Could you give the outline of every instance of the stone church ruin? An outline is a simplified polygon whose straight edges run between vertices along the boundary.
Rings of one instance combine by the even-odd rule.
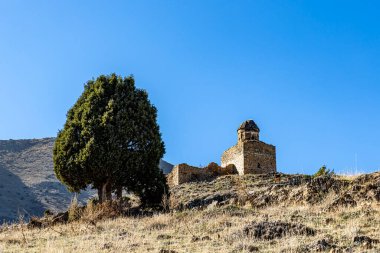
[[[221,159],[221,166],[224,167],[228,165],[233,164],[240,175],[249,174],[259,174],[276,173],[276,151],[275,146],[265,143],[259,140],[259,134],[260,130],[253,120],[247,120],[241,124],[241,125],[238,129],[238,143],[224,152]]]
[[[241,175],[248,174],[263,174],[276,173],[276,150],[275,146],[263,142],[259,140],[259,136],[260,130],[253,120],[247,120],[241,124],[237,131],[238,137],[238,143],[224,152],[221,158],[221,166],[219,166],[215,163],[211,163],[207,166],[203,168],[195,167],[184,163],[174,166],[173,170],[167,175],[168,184],[172,186],[188,182],[199,181],[210,181],[218,176],[232,174],[237,174]]]

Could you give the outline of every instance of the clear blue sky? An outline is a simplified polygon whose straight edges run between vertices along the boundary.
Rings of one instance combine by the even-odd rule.
[[[354,171],[356,156],[359,171],[380,170],[380,18],[378,1],[224,1],[220,0],[122,1],[0,1],[0,139],[36,138],[53,136],[63,127],[66,113],[82,92],[84,83],[93,77],[114,72],[121,75],[134,74],[138,87],[146,89],[159,112],[159,122],[167,150],[165,159],[174,164],[185,162],[195,165],[205,165],[212,161],[220,163],[220,156],[224,150],[236,143],[236,129],[245,119],[254,119],[261,129],[261,140],[277,146],[278,169],[283,172],[298,172],[311,173],[324,164],[338,171]]]

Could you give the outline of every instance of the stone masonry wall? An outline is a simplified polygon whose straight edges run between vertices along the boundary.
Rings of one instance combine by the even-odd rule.
[[[240,175],[244,175],[244,161],[243,150],[243,146],[240,142],[238,144],[225,151],[222,156],[221,161],[221,166],[226,168],[229,164],[233,164]]]
[[[172,172],[167,175],[167,182],[170,187],[189,182],[200,181],[210,181],[214,179],[219,176],[223,175],[238,174],[234,166],[219,167],[216,163],[211,163],[207,166],[203,168],[194,167],[184,163],[174,166]]]
[[[276,172],[276,153],[275,146],[267,144],[263,142],[259,141],[254,141],[250,142],[244,142],[244,174],[254,173],[255,174],[263,174],[272,173]]]
[[[174,186],[172,185],[177,185],[188,182],[205,180],[209,178],[211,176],[209,172],[204,168],[200,168],[188,165],[188,164],[183,163],[175,166],[174,167],[172,171],[168,176],[168,184]]]

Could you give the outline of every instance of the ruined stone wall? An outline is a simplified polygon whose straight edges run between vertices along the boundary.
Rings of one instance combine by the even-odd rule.
[[[233,164],[240,175],[244,174],[244,162],[243,147],[242,143],[238,143],[238,144],[225,151],[222,156],[221,161],[221,165],[222,167],[226,167],[231,164]]]
[[[173,167],[172,171],[168,174],[166,176],[167,183],[169,187],[170,187],[174,186],[178,184],[178,169],[177,167]]]
[[[267,144],[263,142],[259,141],[254,141],[250,142],[245,142],[243,146],[244,146],[244,174],[250,174],[248,173],[259,174],[263,174],[272,173],[276,172],[276,153],[275,146]]]
[[[168,175],[167,180],[168,178],[168,184],[172,186],[177,185],[188,182],[199,181],[207,180],[211,175],[209,171],[208,171],[204,168],[200,168],[188,165],[184,163],[174,166],[172,172]]]
[[[189,182],[202,181],[210,181],[220,176],[224,175],[237,174],[235,166],[231,166],[221,167],[217,164],[212,162],[207,166],[203,168],[194,167],[187,164],[181,164],[174,166],[172,172],[167,175],[167,182],[170,187]]]

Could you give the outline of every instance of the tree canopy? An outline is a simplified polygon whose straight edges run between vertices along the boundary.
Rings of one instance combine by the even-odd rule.
[[[77,192],[85,188],[89,185],[98,190],[99,201],[110,200],[113,192],[117,192],[120,198],[122,188],[136,193],[140,196],[143,203],[159,202],[163,193],[167,190],[166,180],[162,172],[159,168],[159,162],[163,155],[165,150],[157,122],[157,110],[149,101],[147,92],[136,88],[134,78],[130,76],[125,78],[113,74],[108,76],[102,75],[95,80],[91,80],[86,83],[82,94],[67,114],[67,119],[63,129],[58,132],[53,152],[54,168],[57,178],[67,186],[69,190]]]

